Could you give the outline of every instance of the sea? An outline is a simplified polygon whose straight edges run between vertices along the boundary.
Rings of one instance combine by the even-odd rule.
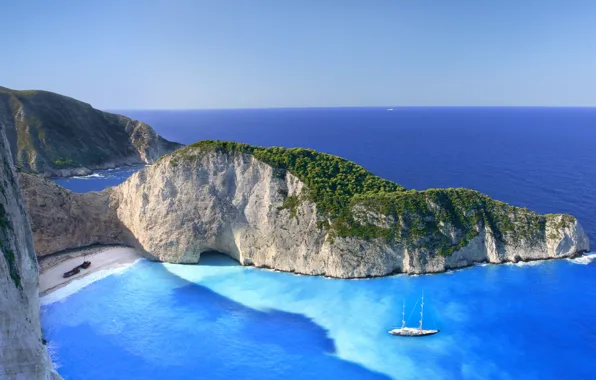
[[[42,299],[42,325],[51,355],[63,379],[384,379],[590,379],[596,377],[596,253],[573,259],[500,265],[483,264],[442,274],[413,276],[399,275],[373,279],[347,280],[305,276],[241,266],[224,255],[211,253],[203,255],[198,265],[163,264],[141,260],[128,267],[106,272],[91,281],[76,281]],[[410,108],[323,108],[165,111],[116,111],[150,124],[165,138],[186,144],[205,139],[229,140],[263,146],[305,147],[341,156],[408,188],[464,187],[477,190],[494,198],[542,213],[569,213],[577,217],[595,245],[596,220],[596,108],[468,108],[414,107]],[[55,181],[76,192],[98,191],[121,182],[141,167],[127,167]],[[408,326],[418,326],[421,293],[424,292],[424,326],[442,330],[437,335],[421,338],[392,337],[387,331],[400,325],[404,302]]]

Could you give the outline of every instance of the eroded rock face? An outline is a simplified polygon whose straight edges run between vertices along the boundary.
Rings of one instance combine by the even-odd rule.
[[[316,206],[308,202],[300,205],[297,217],[291,217],[291,210],[280,210],[286,193],[292,195],[302,194],[303,184],[291,174],[282,179],[273,176],[271,167],[246,155],[221,155],[208,155],[200,160],[184,163],[174,167],[167,157],[158,164],[131,178],[113,191],[112,198],[117,208],[118,217],[133,233],[145,251],[150,252],[161,261],[188,263],[197,263],[200,253],[211,250],[225,252],[242,263],[313,274],[326,273],[326,267],[320,259],[327,255],[320,252],[327,233],[317,227]]]
[[[576,219],[566,215],[544,217],[542,229],[526,238],[514,231],[508,232],[511,241],[505,245],[488,224],[479,221],[474,227],[476,234],[465,246],[444,257],[423,244],[411,245],[380,238],[341,237],[334,233],[313,202],[309,200],[308,187],[290,172],[282,172],[246,153],[213,152],[191,155],[193,159],[181,159],[175,155],[165,157],[155,164],[134,174],[122,185],[99,194],[77,195],[61,190],[55,185],[25,185],[25,193],[30,211],[37,249],[43,253],[94,243],[105,242],[135,245],[151,259],[175,263],[197,263],[202,252],[215,250],[230,255],[242,264],[312,275],[321,275],[344,278],[378,276],[399,272],[408,273],[433,273],[467,266],[484,261],[493,263],[567,257],[589,250],[589,240]],[[380,215],[357,204],[352,212],[361,220],[386,228],[397,221],[392,216]],[[453,225],[443,225],[441,229],[455,240],[463,234]],[[69,220],[74,217],[83,226],[86,218],[93,221],[80,231],[72,231]],[[55,239],[65,230],[71,237]],[[55,205],[40,211],[42,205]],[[57,206],[59,213],[52,211]]]
[[[74,193],[50,181],[37,176],[19,172],[19,179],[22,193],[27,201],[27,210],[30,217],[36,251],[38,256],[43,256],[66,249],[75,248],[96,244],[118,244],[135,245],[135,239],[122,224],[117,217],[115,208],[110,207],[111,188],[102,192]]]
[[[88,104],[66,96],[44,91],[19,91],[0,87],[0,121],[5,127],[15,163],[24,170],[46,176],[66,176],[91,174],[92,170],[111,168],[119,166],[150,163],[159,157],[179,148],[183,145],[163,139],[147,124],[123,116],[100,111]]]
[[[0,379],[20,379],[24,380],[47,379],[61,379],[54,371],[45,347],[42,342],[42,335],[39,317],[38,278],[38,270],[29,223],[21,196],[7,140],[0,124]]]

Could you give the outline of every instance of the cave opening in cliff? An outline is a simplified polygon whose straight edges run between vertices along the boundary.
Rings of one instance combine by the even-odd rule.
[[[205,251],[200,254],[198,265],[209,266],[236,266],[240,265],[238,261],[228,255],[228,254],[214,250],[208,250],[210,251]]]

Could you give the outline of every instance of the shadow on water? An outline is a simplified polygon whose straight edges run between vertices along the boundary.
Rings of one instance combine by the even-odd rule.
[[[317,379],[335,376],[347,379],[389,379],[385,375],[371,371],[361,365],[338,358],[334,342],[324,329],[305,316],[278,310],[258,310],[247,307],[198,284],[187,281],[167,271],[163,265],[142,261],[135,268],[119,276],[111,276],[72,296],[66,304],[76,308],[83,304],[89,307],[88,297],[94,298],[93,311],[86,310],[86,322],[73,326],[61,321],[63,317],[55,315],[51,318],[52,308],[63,308],[61,302],[48,306],[45,324],[53,324],[48,333],[51,344],[57,346],[61,367],[59,371],[65,379],[221,379],[225,378],[252,379]],[[106,335],[101,329],[116,322],[126,328],[118,335]],[[210,254],[206,264],[236,262],[220,254]],[[90,355],[94,358],[91,362],[86,359]]]
[[[220,252],[214,251],[208,251],[201,253],[198,265],[205,266],[241,266],[237,261],[225,254]]]

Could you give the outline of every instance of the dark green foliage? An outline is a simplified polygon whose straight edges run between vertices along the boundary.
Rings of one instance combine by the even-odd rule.
[[[349,205],[352,198],[357,194],[383,192],[392,192],[406,190],[404,188],[392,182],[376,176],[354,163],[336,156],[317,152],[309,149],[272,147],[268,148],[256,147],[241,143],[206,140],[191,145],[173,154],[174,162],[178,157],[194,158],[196,153],[196,148],[200,148],[200,152],[216,151],[228,153],[238,152],[251,154],[256,158],[272,166],[274,170],[281,178],[285,177],[285,171],[292,173],[307,185],[309,190],[309,198],[316,203],[320,211],[333,217],[339,216]]]
[[[0,204],[0,229],[6,229],[10,227],[10,223],[7,218],[6,216],[6,212],[3,204]],[[4,193],[4,188],[3,190],[3,195]]]
[[[273,177],[276,178],[284,180],[286,175],[286,170],[283,168],[274,168],[273,171]]]
[[[0,194],[1,192],[0,201],[0,250],[3,254],[8,266],[10,276],[12,279],[16,287],[22,288],[21,281],[15,255],[11,248],[6,244],[9,230],[10,232],[13,228],[5,209],[6,195],[6,190],[4,187],[4,183],[0,183]],[[12,171],[7,161],[5,159],[3,167],[4,175],[7,175],[14,184],[14,179],[11,173]],[[1,178],[5,176],[0,176]]]
[[[387,228],[382,228],[369,224],[356,222],[357,213],[335,221],[336,224],[341,223],[337,228],[339,235],[360,236],[367,238],[386,238],[410,247],[419,247],[444,255],[448,255],[468,244],[476,235],[482,227],[488,226],[498,242],[516,244],[523,240],[535,244],[544,239],[545,217],[525,209],[513,207],[501,202],[493,200],[481,193],[466,189],[430,189],[423,191],[407,191],[396,193],[362,194],[354,198],[353,205],[363,205],[363,209],[391,217],[394,222]]]
[[[8,265],[10,275],[16,287],[22,288],[22,286],[15,255],[13,251],[9,247],[4,245],[3,242],[7,237],[7,232],[12,229],[11,224],[7,217],[6,212],[4,205],[0,203],[0,249],[3,253],[6,261]]]
[[[298,196],[294,195],[285,198],[281,207],[279,207],[279,210],[288,209],[290,212],[290,217],[293,217],[292,218],[297,216],[297,209],[300,202]]]
[[[326,220],[318,220],[317,223],[317,228],[324,230],[328,230],[330,227],[330,225],[328,221]]]
[[[22,285],[20,275],[18,269],[14,252],[10,248],[4,247],[0,244],[0,249],[3,250],[5,258],[7,261],[9,269],[11,279],[12,279],[16,287],[22,289]]]
[[[182,159],[196,159],[208,152],[251,154],[257,159],[272,166],[275,173],[290,172],[306,184],[306,198],[317,205],[320,218],[317,227],[330,230],[331,240],[335,237],[357,237],[363,239],[384,239],[395,244],[401,244],[409,248],[421,249],[446,256],[467,245],[484,227],[488,227],[499,244],[538,243],[544,239],[547,216],[543,216],[523,208],[513,207],[473,190],[463,189],[431,189],[423,191],[408,190],[390,181],[379,178],[353,162],[331,155],[317,152],[309,149],[272,147],[266,148],[237,143],[207,140],[198,142],[172,154],[173,164]],[[294,218],[300,199],[295,196],[288,196],[286,191],[281,209],[289,209]],[[573,222],[574,217],[564,216],[561,225]]]
[[[53,161],[54,165],[59,168],[68,167],[74,167],[78,166],[76,162],[73,160],[69,158],[61,158]]]

